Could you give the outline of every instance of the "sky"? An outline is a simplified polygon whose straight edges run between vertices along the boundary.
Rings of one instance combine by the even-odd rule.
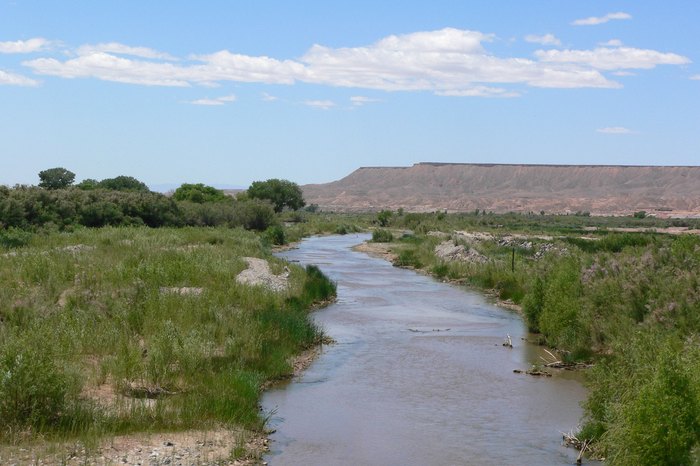
[[[549,0],[363,1],[171,0],[167,1],[0,0],[0,185],[38,184],[38,171],[61,166],[76,173],[76,181],[132,175],[155,189],[199,182],[220,187],[246,187],[253,181],[281,177],[302,184],[336,181],[362,166],[408,166],[420,162],[641,165],[699,165],[700,157],[700,4],[697,0],[643,1]]]

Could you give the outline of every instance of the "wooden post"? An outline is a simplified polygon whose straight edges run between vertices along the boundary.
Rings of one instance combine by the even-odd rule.
[[[512,265],[511,263],[512,272],[514,272],[515,266],[515,247],[513,247],[512,250]]]

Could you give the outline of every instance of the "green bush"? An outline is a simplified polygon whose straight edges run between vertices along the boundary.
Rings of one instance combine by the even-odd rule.
[[[29,244],[31,240],[33,235],[29,232],[19,229],[12,227],[4,230],[0,230],[0,246],[7,248],[17,248],[25,246]]]
[[[538,327],[545,336],[550,344],[559,349],[570,351],[575,353],[584,351],[589,347],[588,328],[582,312],[581,298],[582,290],[580,275],[580,264],[576,258],[568,257],[557,263],[545,288],[543,305],[538,320]]]
[[[401,267],[412,267],[417,269],[422,267],[422,263],[419,257],[417,249],[405,249],[400,251],[397,258],[394,263]]]
[[[0,353],[0,423],[7,425],[42,427],[58,422],[62,416],[68,415],[69,409],[77,394],[75,381],[56,365],[49,353],[34,342],[13,341],[3,347]]]
[[[267,228],[265,232],[264,237],[270,243],[274,245],[282,245],[286,244],[284,228],[278,225],[274,225]]]
[[[544,278],[538,275],[534,277],[529,290],[524,296],[522,304],[523,310],[529,330],[535,332],[539,331],[539,320],[544,306],[545,294],[545,283]]]
[[[264,231],[275,222],[275,212],[271,204],[267,201],[256,199],[235,202],[235,212],[236,224],[240,225],[249,230]]]
[[[383,242],[393,242],[393,235],[391,231],[383,229],[374,229],[372,236],[372,241],[380,243]]]
[[[448,275],[449,270],[449,266],[445,263],[438,263],[433,266],[431,270],[432,274],[439,278],[443,278]]]

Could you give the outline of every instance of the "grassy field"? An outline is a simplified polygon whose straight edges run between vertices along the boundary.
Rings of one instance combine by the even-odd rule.
[[[265,422],[257,407],[262,383],[291,374],[290,357],[320,341],[322,334],[309,320],[308,308],[335,295],[335,287],[316,269],[289,265],[288,290],[276,293],[263,287],[237,284],[236,275],[247,267],[243,257],[267,258],[273,273],[283,274],[286,264],[271,256],[258,235],[236,228],[119,228],[81,229],[72,233],[36,234],[26,246],[0,252],[0,437],[6,445],[36,439],[86,439],[137,431],[203,429],[224,425],[260,430]]]

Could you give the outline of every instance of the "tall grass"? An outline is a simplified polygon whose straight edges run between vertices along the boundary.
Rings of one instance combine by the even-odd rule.
[[[260,428],[263,422],[256,407],[262,382],[291,373],[289,357],[320,339],[321,334],[306,314],[312,303],[327,300],[335,294],[335,287],[319,270],[291,265],[288,291],[280,293],[236,283],[236,275],[246,267],[244,256],[265,257],[275,272],[282,272],[284,263],[270,255],[257,235],[241,230],[197,228],[172,229],[108,228],[34,236],[30,245],[4,252],[0,265],[0,421],[0,438],[10,442],[17,431],[60,437],[143,430],[206,427],[216,423],[237,423],[249,428]]]

